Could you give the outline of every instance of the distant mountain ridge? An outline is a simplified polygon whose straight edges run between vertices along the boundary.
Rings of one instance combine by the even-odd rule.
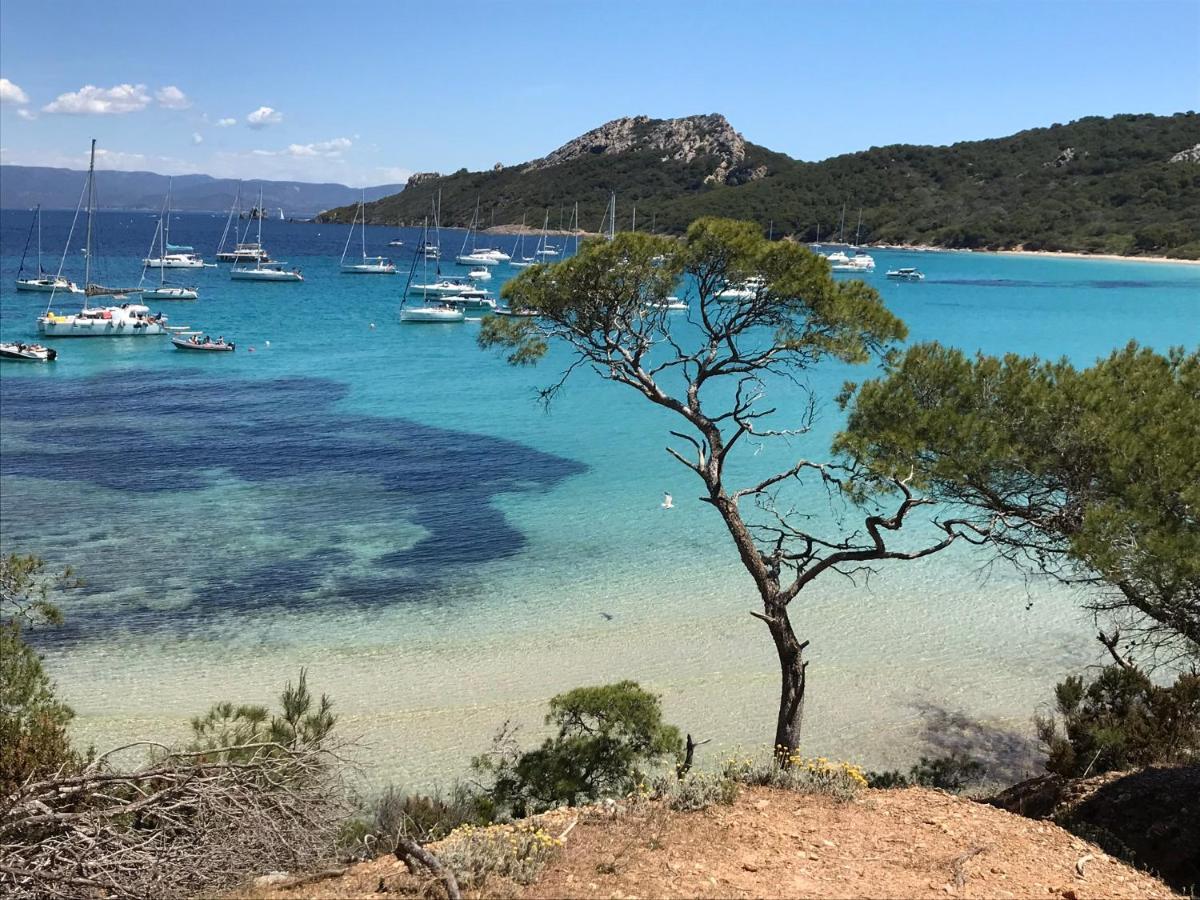
[[[635,204],[639,227],[680,234],[699,215],[719,215],[758,221],[766,231],[807,241],[835,239],[845,208],[843,238],[854,239],[861,207],[863,243],[924,244],[954,248],[1003,249],[1016,247],[1125,254],[1161,254],[1200,259],[1200,115],[1190,112],[1166,116],[1136,114],[1086,118],[997,138],[943,146],[891,145],[834,157],[820,162],[802,162],[746,140],[719,114],[660,120],[639,116],[614,120],[588,132],[539,159],[483,172],[425,173],[411,177],[404,192],[367,204],[367,218],[372,223],[420,225],[441,192],[441,225],[466,226],[480,200],[482,225],[541,224],[548,217],[551,228],[568,223],[576,202],[584,230],[598,230],[611,190],[618,194],[618,227],[630,227]],[[349,221],[353,209],[344,206],[322,214],[321,221]]]
[[[26,209],[39,204],[48,209],[75,209],[87,172],[60,168],[12,165],[1,165],[0,170],[0,209]],[[310,217],[325,209],[357,202],[361,190],[336,183],[316,183],[249,179],[241,182],[244,207],[257,203],[259,186],[263,188],[263,205],[269,210],[283,209],[286,216]],[[97,179],[98,206],[107,209],[156,211],[161,207],[168,185],[168,176],[155,173],[100,170]],[[235,179],[219,179],[207,175],[191,174],[173,177],[173,208],[187,212],[226,212],[230,207],[239,182]],[[368,201],[395,194],[403,189],[403,185],[388,184],[366,188]]]

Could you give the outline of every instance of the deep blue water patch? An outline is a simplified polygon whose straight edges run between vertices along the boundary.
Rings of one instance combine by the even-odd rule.
[[[335,381],[299,377],[271,380],[213,379],[198,372],[141,372],[112,376],[44,381],[14,378],[0,379],[3,451],[0,455],[0,528],[6,552],[39,551],[58,566],[73,564],[88,581],[86,621],[76,616],[58,639],[100,639],[114,629],[187,631],[240,612],[380,605],[432,598],[482,564],[521,552],[526,539],[491,502],[498,493],[546,490],[586,466],[515,442],[403,420],[355,415],[338,408],[348,389]],[[388,547],[387,528],[417,524],[427,533],[410,547]],[[364,565],[355,544],[383,537]],[[253,488],[251,499],[228,492]]]

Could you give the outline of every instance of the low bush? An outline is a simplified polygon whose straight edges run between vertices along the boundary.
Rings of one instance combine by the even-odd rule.
[[[851,799],[868,784],[866,773],[858,766],[848,762],[832,761],[823,757],[807,758],[797,753],[781,760],[777,754],[735,755],[726,760],[722,772],[723,777],[736,784],[766,786],[805,793],[822,794],[842,800]]]
[[[458,827],[437,847],[437,854],[442,864],[454,872],[462,886],[474,888],[481,887],[489,877],[505,877],[522,884],[530,884],[562,844],[561,840],[552,836],[541,827],[528,823],[517,823],[480,828],[469,824]]]
[[[1035,716],[1036,731],[1048,754],[1046,766],[1049,771],[1070,778],[1159,764],[1189,763],[1200,759],[1200,674],[1181,673],[1172,685],[1159,685],[1134,666],[1108,665],[1090,683],[1074,675],[1055,686],[1056,715]]]
[[[561,805],[572,806],[606,796],[625,796],[646,780],[646,770],[671,759],[679,761],[684,745],[678,729],[663,722],[659,699],[630,680],[614,684],[577,688],[552,698],[545,722],[556,726],[558,732],[533,751],[521,751],[507,722],[497,735],[490,751],[473,759],[472,768],[492,782],[488,791],[498,812],[518,818]]]
[[[907,775],[895,770],[880,772],[873,771],[866,773],[868,785],[873,788],[897,788],[913,786],[929,787],[956,793],[980,782],[985,774],[984,765],[964,754],[957,753],[939,757],[921,757],[920,761],[910,769]]]

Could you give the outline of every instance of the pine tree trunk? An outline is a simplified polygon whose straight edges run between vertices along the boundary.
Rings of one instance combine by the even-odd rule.
[[[797,639],[791,627],[786,608],[779,608],[770,615],[768,626],[775,643],[781,669],[781,691],[775,739],[775,753],[781,764],[786,766],[789,759],[799,748],[806,684],[806,664],[803,660],[803,651],[808,642],[802,644]]]

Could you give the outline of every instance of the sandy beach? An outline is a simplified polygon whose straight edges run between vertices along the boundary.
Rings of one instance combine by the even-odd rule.
[[[1093,260],[1103,260],[1193,265],[1200,265],[1200,260],[1183,259],[1158,256],[1130,256],[1114,254],[1099,254],[1069,251],[992,250],[974,250],[963,248],[951,248],[923,245],[872,245],[874,249],[950,253],[969,253],[981,255],[994,255]]]

